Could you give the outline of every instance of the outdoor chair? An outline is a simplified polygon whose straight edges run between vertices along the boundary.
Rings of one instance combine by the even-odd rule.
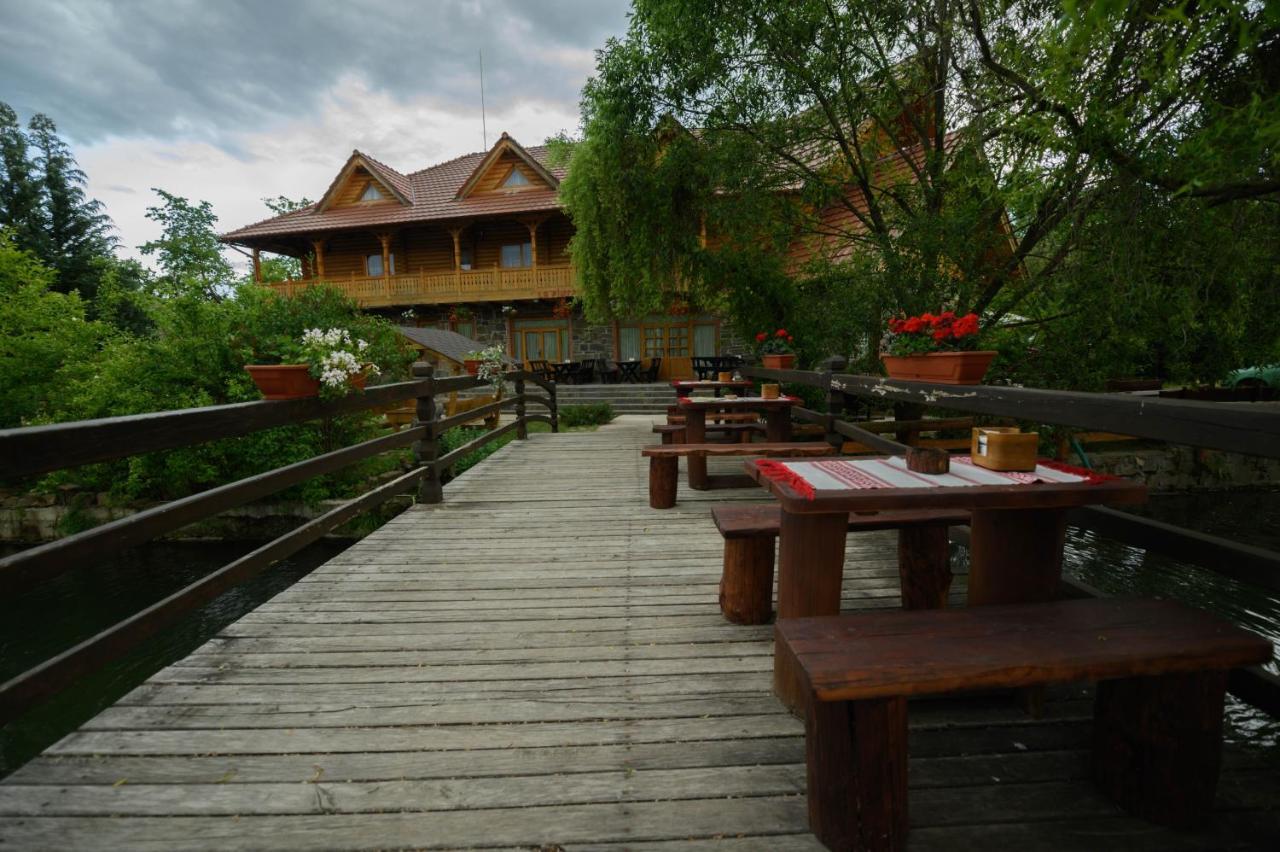
[[[620,382],[620,371],[617,365],[606,358],[596,358],[595,367],[598,378],[603,383],[615,384]]]
[[[585,359],[577,363],[577,368],[573,374],[572,383],[577,384],[587,384],[591,383],[595,369],[595,359]]]
[[[653,357],[650,361],[650,365],[644,375],[644,380],[651,383],[657,381],[662,360],[662,357]]]
[[[715,379],[718,368],[719,359],[715,357],[698,357],[696,356],[692,358],[692,367],[698,380],[711,380]]]
[[[529,371],[539,375],[545,380],[549,381],[554,378],[550,369],[547,361],[543,359],[537,359],[527,361]]]

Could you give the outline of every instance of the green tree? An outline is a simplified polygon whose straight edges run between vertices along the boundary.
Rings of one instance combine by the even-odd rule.
[[[21,246],[32,248],[37,244],[45,228],[42,208],[40,183],[30,156],[28,140],[13,109],[6,103],[0,101],[0,226],[9,230],[11,237]]]
[[[104,330],[96,323],[86,320],[84,306],[77,293],[63,294],[51,289],[57,276],[33,254],[18,247],[15,235],[0,229],[0,428],[10,428],[38,421],[46,416],[50,405],[64,397],[68,384],[64,367],[68,364],[82,364],[92,360]]]
[[[94,299],[104,269],[100,261],[111,254],[115,242],[111,234],[112,224],[99,201],[87,197],[84,188],[88,178],[76,163],[68,147],[58,136],[54,122],[43,114],[36,114],[29,122],[29,138],[36,153],[35,163],[40,175],[45,227],[34,249],[59,274],[56,287],[65,292],[77,289],[86,300]]]
[[[187,199],[153,187],[162,203],[147,208],[146,217],[162,226],[161,237],[139,246],[143,254],[155,257],[160,273],[155,282],[156,291],[166,297],[191,294],[218,301],[227,295],[234,276],[233,269],[225,257],[215,229],[217,218],[207,200],[194,204]]]
[[[301,278],[301,259],[283,255],[263,257],[261,263],[262,282],[274,282]],[[282,195],[272,198],[262,198],[263,202],[272,213],[278,216],[304,209],[313,205],[313,201],[305,197],[295,200]]]

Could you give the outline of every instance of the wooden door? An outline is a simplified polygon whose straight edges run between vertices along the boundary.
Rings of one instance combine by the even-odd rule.
[[[562,361],[565,356],[562,341],[561,330],[557,328],[525,328],[518,332],[521,338],[521,356],[525,361],[542,359],[551,362]]]

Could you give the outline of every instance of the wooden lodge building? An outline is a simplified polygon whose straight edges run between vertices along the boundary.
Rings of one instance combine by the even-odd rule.
[[[407,175],[355,150],[316,204],[226,233],[221,240],[253,251],[255,277],[261,280],[260,252],[298,257],[302,265],[302,279],[269,284],[286,294],[322,280],[345,289],[362,307],[397,319],[401,324],[450,329],[485,344],[502,343],[515,361],[662,358],[661,378],[692,376],[691,357],[742,353],[746,349],[715,316],[655,316],[603,326],[587,324],[569,301],[575,294],[575,273],[567,250],[574,228],[558,201],[558,185],[565,172],[550,163],[545,145],[526,148],[505,133],[489,151],[469,154]]]

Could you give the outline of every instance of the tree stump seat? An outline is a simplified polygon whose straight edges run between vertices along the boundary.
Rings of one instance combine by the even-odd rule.
[[[673,507],[676,503],[678,474],[678,461],[680,457],[736,456],[783,457],[810,457],[832,455],[836,451],[830,445],[816,443],[799,443],[782,442],[778,443],[721,444],[667,444],[642,448],[641,454],[650,459],[649,487],[651,508],[664,509]]]
[[[776,505],[725,505],[712,508],[712,517],[725,542],[719,600],[722,613],[729,621],[740,624],[768,623],[773,614],[773,579],[775,567],[775,543],[781,527],[781,508]],[[964,510],[899,510],[871,514],[849,513],[848,527],[849,531],[899,530],[898,558],[904,608],[912,609],[945,607],[951,581],[947,527],[968,524],[970,515]]]
[[[1084,681],[1097,682],[1094,716],[1092,775],[1100,789],[1132,815],[1180,829],[1202,824],[1211,812],[1221,760],[1224,697],[1229,669],[1271,660],[1270,642],[1208,614],[1171,601],[1110,598],[922,611],[897,611],[780,620],[775,627],[776,653],[787,656],[802,676],[805,695],[808,814],[812,831],[827,847],[836,850],[902,850],[907,839],[907,698],[981,689],[1015,688]]]

